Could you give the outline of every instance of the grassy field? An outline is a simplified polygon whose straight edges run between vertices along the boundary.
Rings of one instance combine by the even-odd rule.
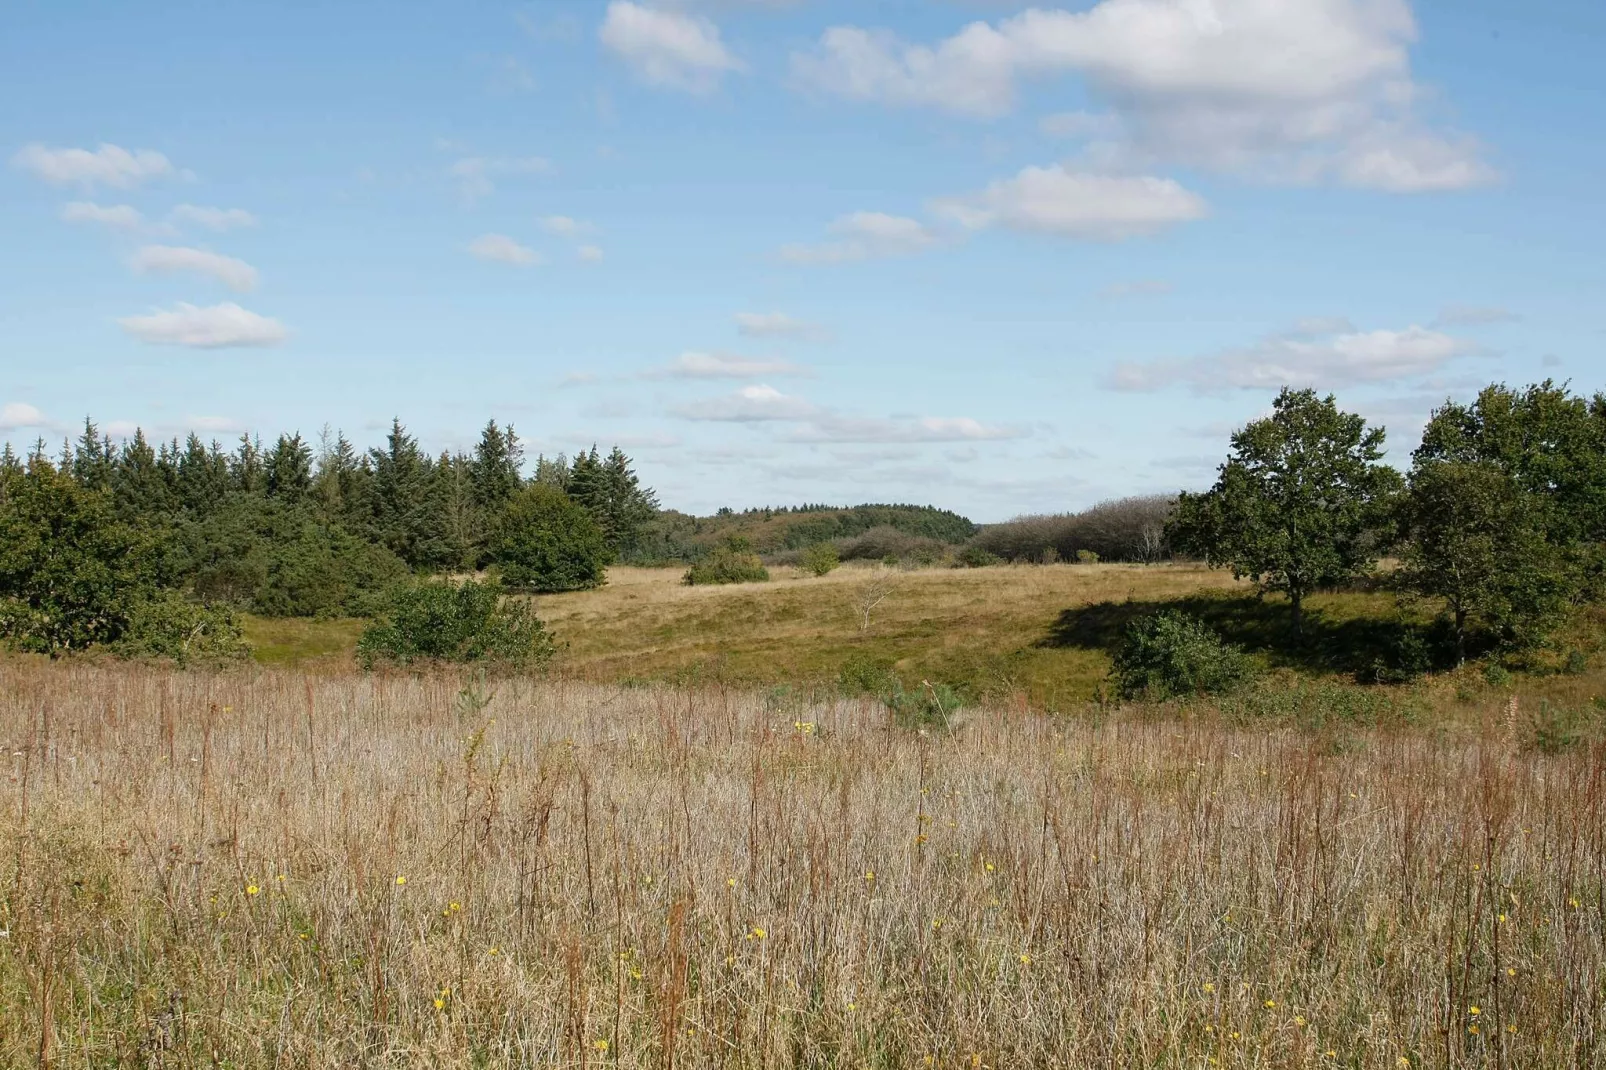
[[[1582,746],[1552,757],[1527,750],[1535,711],[1526,697],[1492,696],[1442,731],[1359,729],[1344,738],[1225,721],[1206,710],[1161,719],[1132,706],[1099,718],[1051,717],[1008,706],[975,710],[950,734],[907,731],[867,700],[808,705],[728,690],[507,681],[481,692],[458,678],[239,670],[220,675],[16,660],[0,664],[0,738],[10,769],[0,788],[0,1065],[76,1067],[1258,1067],[1582,1067],[1606,1061],[1606,750]]]
[[[1077,707],[1092,698],[1107,675],[1109,653],[1126,622],[1139,613],[1171,605],[1203,616],[1270,666],[1317,678],[1352,674],[1383,655],[1400,619],[1423,619],[1400,611],[1390,594],[1357,592],[1313,596],[1308,636],[1296,643],[1288,633],[1286,602],[1255,598],[1251,587],[1226,573],[1185,565],[1058,565],[957,569],[889,570],[850,565],[821,578],[778,567],[770,583],[705,587],[684,587],[679,569],[614,568],[602,589],[538,598],[538,609],[564,645],[557,671],[594,682],[646,681],[719,682],[741,686],[804,688],[835,685],[846,666],[892,669],[913,685],[924,679],[955,685],[971,698],[1022,696],[1035,705],[1052,709]],[[361,622],[250,621],[246,632],[259,661],[273,666],[346,668]],[[863,606],[881,595],[866,625]]]

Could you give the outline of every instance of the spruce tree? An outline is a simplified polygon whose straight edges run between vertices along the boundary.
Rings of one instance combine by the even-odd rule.
[[[480,508],[492,514],[502,509],[522,485],[523,450],[511,425],[504,432],[493,419],[487,425],[475,450],[470,469],[474,498]]]
[[[110,487],[113,458],[107,440],[102,438],[93,420],[86,416],[84,424],[84,430],[78,441],[73,457],[72,477],[83,487],[94,490],[104,490]]]
[[[303,500],[311,488],[313,459],[310,449],[298,433],[291,435],[280,434],[264,465],[266,491],[271,496],[295,503]]]
[[[242,434],[237,448],[230,460],[230,475],[231,489],[240,492],[254,494],[262,492],[265,486],[265,476],[261,442],[247,434]]]

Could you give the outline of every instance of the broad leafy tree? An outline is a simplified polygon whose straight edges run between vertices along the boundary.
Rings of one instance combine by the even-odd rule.
[[[1313,391],[1284,389],[1275,400],[1271,416],[1249,424],[1233,436],[1231,453],[1211,491],[1181,495],[1169,531],[1174,547],[1257,582],[1264,590],[1282,592],[1289,597],[1296,634],[1302,630],[1304,600],[1312,591],[1357,577],[1374,565],[1380,544],[1377,535],[1400,484],[1399,474],[1382,463],[1384,429],[1368,427],[1362,417],[1341,411],[1331,396],[1320,398]]]
[[[588,511],[557,488],[536,483],[522,490],[506,508],[493,542],[491,556],[511,589],[541,592],[553,592],[598,587],[604,582],[606,566],[614,559],[605,538]]]

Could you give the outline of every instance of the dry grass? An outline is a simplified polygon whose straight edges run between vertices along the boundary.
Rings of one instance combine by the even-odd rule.
[[[1109,668],[1104,651],[1045,646],[1056,620],[1066,609],[1104,601],[1159,601],[1207,591],[1249,590],[1226,573],[1194,567],[1100,565],[963,569],[933,568],[899,571],[892,593],[871,611],[869,629],[862,628],[861,595],[873,572],[865,566],[848,566],[820,578],[789,568],[774,568],[772,583],[689,587],[680,584],[681,570],[614,568],[604,589],[539,598],[539,612],[566,645],[562,669],[593,680],[714,678],[751,685],[802,684],[834,681],[843,663],[861,657],[890,664],[913,680],[928,678],[968,686],[975,691],[1023,692],[1036,704],[1054,707],[1086,701]]]
[[[254,672],[223,676],[12,662],[0,664],[0,735],[10,768],[0,801],[0,1063],[9,1066],[567,1066],[1582,1067],[1606,1061],[1606,750],[1538,758],[1519,749],[1524,707],[1480,706],[1453,732],[1357,732],[1341,750],[1291,731],[1238,729],[1212,719],[1051,719],[1011,706],[976,713],[952,736],[901,732],[869,702],[785,708],[736,692],[507,681],[485,705],[450,677],[399,678]]]

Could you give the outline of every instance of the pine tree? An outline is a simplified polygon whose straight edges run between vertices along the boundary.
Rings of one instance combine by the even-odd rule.
[[[229,473],[227,460],[216,441],[209,448],[193,431],[188,437],[178,461],[177,498],[180,505],[197,516],[209,515],[219,504],[229,489]]]
[[[501,510],[522,485],[523,450],[511,425],[504,432],[493,420],[488,423],[475,450],[470,470],[475,501],[484,510],[492,514]]]
[[[440,534],[438,515],[433,507],[433,465],[398,419],[394,419],[385,447],[371,450],[369,456],[373,471],[372,515],[375,534],[379,541],[416,569],[447,562],[451,554]]]
[[[658,503],[651,491],[641,488],[629,458],[616,446],[606,458],[602,458],[594,445],[590,451],[578,453],[571,467],[568,494],[589,512],[614,555],[625,555],[636,546],[646,526],[657,513]]]
[[[168,483],[155,451],[146,439],[141,429],[136,428],[134,436],[126,442],[116,458],[111,480],[113,495],[119,515],[126,519],[161,515],[171,508]]]
[[[559,453],[555,459],[549,460],[543,455],[538,457],[532,482],[537,484],[555,487],[567,491],[570,483],[571,467],[566,455]]]
[[[110,487],[113,460],[109,440],[102,438],[93,420],[86,416],[83,433],[80,437],[73,458],[72,475],[79,485],[92,490],[103,490]]]
[[[230,474],[231,490],[247,493],[261,493],[265,486],[265,477],[261,441],[243,433],[237,448],[230,460]]]
[[[293,502],[298,502],[305,498],[312,485],[312,457],[310,449],[298,433],[293,435],[281,434],[265,462],[265,478],[266,490],[269,495]]]

